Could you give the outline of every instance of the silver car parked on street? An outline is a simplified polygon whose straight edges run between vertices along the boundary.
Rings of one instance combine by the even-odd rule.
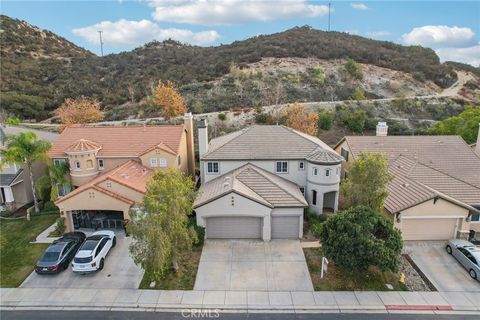
[[[480,280],[480,247],[478,247],[468,241],[464,240],[455,239],[449,241],[446,247],[446,252],[454,256],[461,265],[468,271],[470,276],[474,279]]]

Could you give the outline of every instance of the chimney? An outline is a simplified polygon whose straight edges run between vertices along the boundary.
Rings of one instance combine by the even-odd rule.
[[[388,132],[388,126],[386,122],[378,122],[377,126],[376,127],[376,136],[387,136]]]
[[[480,122],[479,124],[479,129],[478,133],[477,138],[475,149],[475,153],[480,156]]]
[[[206,119],[201,119],[198,125],[198,134],[199,152],[199,156],[201,160],[202,156],[208,152],[208,124]]]
[[[189,112],[184,114],[184,126],[186,131],[187,137],[187,160],[188,172],[193,178],[195,175],[195,160],[194,143],[194,139],[193,118],[192,113]]]

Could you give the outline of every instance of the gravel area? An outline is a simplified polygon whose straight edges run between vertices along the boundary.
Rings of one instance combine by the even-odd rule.
[[[405,284],[410,291],[432,291],[419,274],[413,267],[404,255],[402,255],[401,258],[400,268],[399,271],[404,274],[406,278],[405,280]]]

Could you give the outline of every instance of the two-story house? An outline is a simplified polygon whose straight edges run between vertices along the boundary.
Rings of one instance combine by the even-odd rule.
[[[59,186],[60,193],[56,205],[60,208],[61,214],[66,220],[67,231],[82,227],[94,227],[98,225],[105,227],[122,227],[122,221],[128,220],[130,210],[143,200],[147,183],[155,170],[164,170],[168,168],[176,168],[190,175],[194,175],[195,165],[193,139],[193,116],[189,113],[184,116],[184,124],[180,125],[107,127],[70,127],[66,128],[52,146],[48,154],[55,165],[67,161],[70,169],[69,175],[74,189],[70,192]]]
[[[208,125],[203,119],[198,125],[201,180],[200,196],[196,200],[194,206],[198,225],[206,227],[206,238],[256,238],[267,240],[278,238],[302,238],[304,207],[318,214],[322,214],[324,210],[337,211],[341,158],[334,150],[317,138],[281,125],[252,126],[208,141]]]

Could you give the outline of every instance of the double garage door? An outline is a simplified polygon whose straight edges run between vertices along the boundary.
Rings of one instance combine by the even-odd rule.
[[[448,240],[456,237],[455,236],[457,222],[457,218],[433,218],[431,219],[402,219],[402,234],[403,240]]]
[[[262,239],[263,218],[255,217],[212,217],[206,219],[206,234],[208,239]],[[300,217],[289,217],[272,217],[272,226],[271,224],[272,239],[299,239]]]

